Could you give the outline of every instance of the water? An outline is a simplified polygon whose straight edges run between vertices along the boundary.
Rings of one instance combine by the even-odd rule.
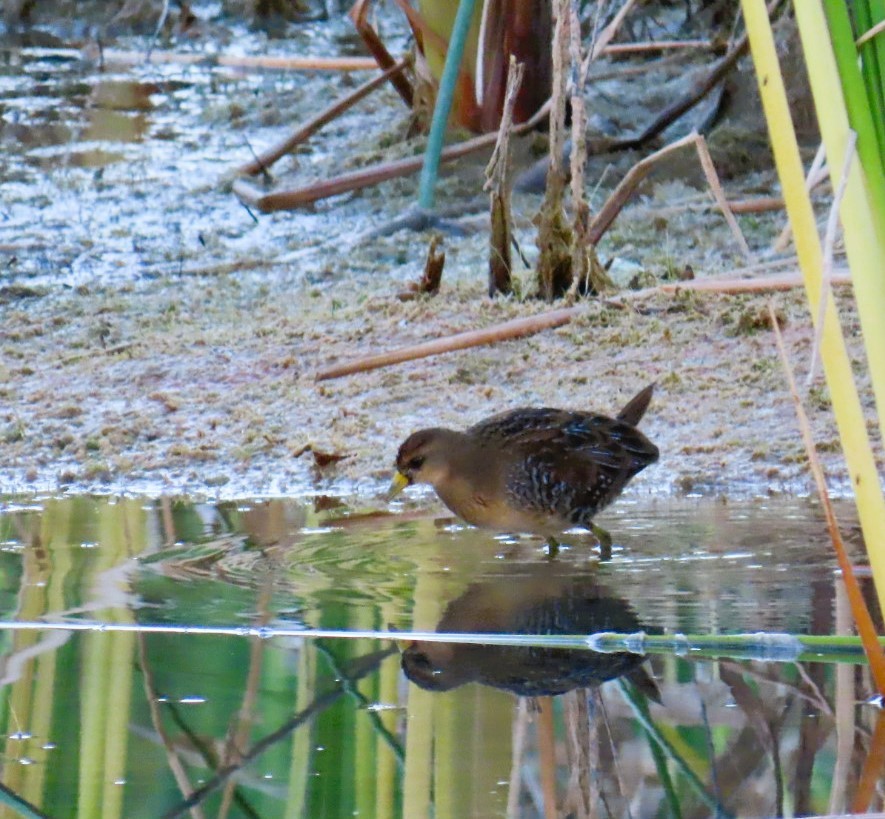
[[[342,15],[322,24],[292,27],[286,40],[268,39],[231,20],[230,42],[205,36],[178,48],[183,57],[206,56],[207,63],[149,63],[142,59],[152,45],[157,51],[170,44],[147,37],[118,38],[106,46],[105,63],[84,56],[93,41],[70,37],[63,48],[21,47],[13,40],[0,40],[0,142],[4,149],[0,180],[5,192],[0,206],[0,280],[53,292],[62,287],[99,287],[180,274],[215,275],[232,269],[244,274],[277,265],[285,251],[296,251],[303,276],[322,278],[329,261],[310,249],[324,237],[333,241],[346,221],[349,231],[360,231],[372,206],[338,200],[334,215],[321,203],[316,213],[290,213],[281,218],[255,218],[228,190],[235,169],[290,133],[296,124],[316,115],[317,105],[337,98],[365,78],[366,71],[354,74],[257,71],[211,65],[211,56],[334,56],[362,52],[349,19]],[[303,157],[275,168],[276,184],[290,187],[332,174],[332,161],[354,153],[353,136],[386,132],[391,98],[386,89],[340,119],[302,151]],[[397,16],[397,29],[386,34],[391,48],[403,47],[402,18]],[[61,12],[54,30],[65,36],[65,17]],[[384,113],[367,126],[367,110]],[[89,11],[74,8],[70,14],[76,18]]]
[[[866,666],[857,653],[783,662],[743,659],[726,648],[715,659],[669,648],[650,655],[438,642],[411,638],[418,632],[586,635],[597,632],[704,635],[765,632],[795,635],[850,634],[849,615],[819,514],[808,502],[619,504],[604,520],[615,540],[613,558],[601,564],[588,541],[575,534],[553,560],[537,539],[495,538],[412,506],[400,515],[381,515],[327,498],[204,504],[184,500],[74,498],[5,500],[0,517],[0,684],[5,787],[52,817],[186,815],[189,794],[206,816],[317,817],[495,817],[544,815],[544,800],[616,816],[692,815],[797,815],[841,810],[872,790],[859,779],[879,711],[864,702],[873,691]],[[354,637],[354,632],[406,632],[397,640]],[[10,622],[52,625],[9,630]],[[94,627],[86,631],[61,630],[65,623]]]
[[[613,558],[600,564],[589,542],[576,535],[552,561],[538,540],[491,537],[409,505],[390,517],[335,498],[207,503],[173,499],[67,497],[0,501],[0,734],[3,744],[3,781],[20,815],[26,803],[53,817],[259,816],[264,817],[530,817],[559,814],[616,816],[799,815],[873,805],[878,768],[864,777],[867,753],[879,734],[868,670],[858,652],[797,656],[796,636],[850,634],[849,616],[819,514],[810,503],[778,500],[741,505],[694,501],[633,504],[623,498],[603,522],[616,537]],[[208,65],[93,65],[70,54],[15,47],[0,52],[0,136],[6,148],[0,216],[1,296],[35,307],[34,328],[8,339],[19,379],[57,369],[57,356],[127,355],[142,342],[133,333],[148,312],[121,315],[116,300],[130,287],[143,294],[169,276],[175,301],[190,287],[201,310],[205,285],[187,277],[219,277],[243,323],[257,302],[278,297],[253,270],[273,269],[275,280],[337,286],[341,274],[406,281],[422,264],[398,240],[383,238],[339,267],[327,250],[415,201],[411,183],[320,204],[310,211],[254,219],[220,182],[359,79],[238,70]],[[68,370],[60,387],[26,385],[20,413],[5,420],[4,437],[23,450],[4,462],[64,480],[72,462],[100,480],[107,468],[98,455],[143,453],[154,427],[138,415],[117,430],[137,360],[105,396],[90,388],[81,400]],[[243,438],[237,459],[210,460],[229,432],[204,441],[200,387],[206,375],[160,372],[151,361],[142,393],[168,411],[156,425],[185,451],[171,468],[156,457],[144,480],[154,487],[180,467],[200,486],[255,487],[239,466],[259,461],[252,438]],[[292,187],[376,160],[378,150],[405,130],[405,115],[391,125],[392,92],[384,89],[275,169],[276,185]],[[230,350],[253,350],[255,358],[226,365],[217,385],[226,395],[273,359],[265,340],[253,347],[230,338]],[[273,53],[339,53],[353,38],[340,20],[323,40],[301,30]],[[40,300],[107,288],[109,304],[40,314]],[[254,410],[271,448],[290,449],[253,393],[242,394],[235,409]],[[704,637],[760,632],[778,637],[700,651]],[[587,634],[621,632],[620,651],[598,654],[584,650]],[[263,53],[269,44],[240,30],[224,52]],[[112,410],[109,420],[67,423],[101,400]],[[71,402],[41,428],[40,409],[58,392]],[[101,318],[79,339],[66,322],[83,312]],[[575,637],[567,647],[544,649],[538,634]],[[20,352],[31,332],[46,339],[37,352]],[[468,632],[475,642],[432,639],[435,634]],[[500,635],[522,635],[520,646],[493,644]],[[194,356],[199,345],[171,339],[169,344]],[[138,477],[122,467],[119,485],[131,488]],[[201,435],[183,435],[184,415]],[[656,647],[658,635],[686,635]],[[289,427],[293,401],[281,398]],[[475,267],[461,247],[462,269]],[[182,322],[170,308],[170,329]],[[286,337],[285,358],[297,355]]]

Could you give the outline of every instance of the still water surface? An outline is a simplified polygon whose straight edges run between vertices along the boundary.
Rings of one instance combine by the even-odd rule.
[[[818,513],[807,501],[620,503],[604,520],[616,541],[612,559],[600,563],[591,544],[577,535],[551,560],[538,539],[495,538],[411,505],[396,515],[372,515],[329,498],[209,504],[186,501],[75,497],[43,500],[6,499],[0,507],[0,713],[4,745],[2,785],[52,817],[258,816],[262,817],[755,816],[820,814],[870,802],[880,770],[861,776],[879,712],[865,702],[873,688],[860,655],[774,662],[771,655],[700,657],[678,650],[653,654],[459,644],[421,640],[352,638],[347,632],[476,632],[585,635],[604,631],[707,635],[759,632],[830,635],[851,633],[841,586]],[[8,623],[39,621],[53,624],[101,622],[106,628],[87,632],[31,627],[10,631]],[[199,633],[204,626],[235,631],[227,634]],[[181,627],[158,633],[147,626]]]

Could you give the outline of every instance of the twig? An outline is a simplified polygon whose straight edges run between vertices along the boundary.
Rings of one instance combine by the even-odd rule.
[[[172,510],[172,503],[168,495],[163,495],[160,500],[160,505],[163,534],[163,548],[171,548],[177,540],[175,522]]]
[[[880,694],[885,694],[885,655],[878,640],[878,636],[840,533],[813,438],[810,425],[798,392],[786,348],[782,337],[773,305],[769,301],[768,310],[778,350],[783,366],[789,390],[793,400],[810,467],[824,512],[829,532],[848,596],[858,633],[862,640],[875,684]]]
[[[638,61],[620,61],[604,66],[600,65],[598,71],[588,72],[588,79],[595,82],[632,77],[638,75],[649,78],[654,72],[669,70],[680,74],[684,72],[684,56],[675,51],[670,52],[656,58],[649,58]]]
[[[777,210],[781,210],[785,207],[785,203],[782,197],[756,197],[751,199],[737,200],[728,200],[728,206],[732,213],[736,214],[755,213],[760,213]]]
[[[754,731],[761,747],[771,757],[772,767],[772,776],[775,786],[773,816],[783,816],[784,789],[783,774],[777,727],[778,720],[768,713],[760,696],[744,679],[740,673],[729,667],[721,667],[720,672],[722,682],[728,686],[732,698],[744,714],[748,727]],[[713,776],[716,798],[720,799],[718,777]]]
[[[693,131],[695,145],[704,174],[715,198],[741,250],[748,259],[752,258],[752,254],[725,196],[705,139],[702,135]]]
[[[597,244],[608,229],[641,182],[661,160],[678,150],[692,145],[696,148],[702,167],[713,192],[714,197],[744,253],[749,256],[750,252],[745,240],[738,226],[720,185],[703,137],[696,132],[692,133],[670,144],[637,162],[628,172],[597,214],[590,227],[588,239],[592,244]]]
[[[700,50],[715,50],[722,47],[716,41],[710,40],[664,40],[660,41],[640,41],[629,43],[611,43],[601,48],[599,53],[609,55],[644,53],[656,51],[681,50],[695,49]]]
[[[549,160],[547,166],[543,201],[536,216],[538,257],[535,265],[539,294],[548,301],[565,294],[572,280],[570,244],[570,232],[565,222],[563,202],[566,185],[566,174],[561,161],[564,155],[567,94],[567,72],[569,65],[568,33],[569,21],[569,0],[556,0],[552,7],[555,21],[552,43],[552,73],[551,110],[549,120]]]
[[[579,306],[546,312],[537,316],[516,319],[482,330],[473,330],[384,353],[354,360],[320,370],[314,378],[318,381],[327,380],[435,355],[516,338],[567,324],[581,310]]]
[[[572,145],[570,156],[570,186],[572,205],[572,223],[571,250],[572,282],[567,295],[573,302],[582,284],[588,292],[598,292],[596,288],[590,288],[594,261],[598,270],[602,270],[595,257],[596,251],[587,238],[591,214],[585,195],[585,170],[587,157],[586,128],[587,119],[584,92],[586,73],[581,69],[581,41],[580,20],[575,0],[568,2],[569,25],[568,30],[568,49],[571,78],[570,89]],[[628,0],[627,7],[632,0]]]
[[[805,182],[806,190],[810,192],[815,187],[830,175],[825,165],[826,153],[824,143],[821,142],[807,174]],[[773,252],[783,252],[789,243],[791,232],[791,225],[788,219],[782,230],[772,246]]]
[[[858,47],[862,45],[877,35],[885,30],[885,20],[882,20],[867,31],[856,40],[855,45]]]
[[[733,294],[788,290],[803,286],[802,276],[798,273],[788,273],[755,279],[703,279],[662,285],[630,293],[626,293],[614,298],[637,298],[654,293],[673,294],[683,291],[710,292],[725,294]],[[833,275],[832,283],[842,285],[851,283],[850,275],[846,272]]]
[[[297,208],[328,197],[374,185],[387,180],[411,174],[423,167],[423,156],[419,155],[366,168],[293,190],[265,193],[241,178],[236,180],[232,186],[235,194],[244,202],[266,213]],[[440,156],[441,162],[447,162],[484,149],[494,144],[498,133],[492,132],[446,147]],[[512,134],[519,135],[530,132],[550,111],[549,100],[529,120],[512,128]]]
[[[607,146],[608,151],[638,149],[658,135],[702,100],[722,81],[748,49],[748,38],[744,34],[715,65],[709,73],[683,97],[664,109],[638,136],[616,141]]]
[[[689,135],[665,147],[634,164],[611,194],[595,217],[590,227],[589,240],[595,244],[600,240],[643,179],[647,176],[658,162],[670,154],[692,143],[693,137]]]
[[[472,330],[383,353],[348,361],[319,370],[314,377],[316,381],[327,380],[455,351],[515,339],[565,325],[582,311],[581,305],[548,311],[531,317],[514,319],[480,330]],[[685,291],[701,291],[728,294],[784,290],[802,286],[803,280],[798,273],[756,279],[698,280],[663,285],[623,294],[606,300],[606,304],[621,307],[628,302],[657,294],[674,294]],[[845,274],[834,274],[832,284],[849,284],[851,279]]]
[[[806,384],[812,384],[820,357],[820,346],[822,338],[826,307],[832,278],[834,248],[839,221],[839,212],[847,185],[850,166],[854,157],[857,138],[856,131],[849,129],[841,173],[838,184],[833,196],[824,237],[821,285],[810,364]]]
[[[626,0],[610,23],[600,32],[586,58],[586,65],[594,61],[609,48],[611,41],[616,35],[628,13],[630,12],[635,4],[636,0]]]
[[[375,60],[369,57],[283,57],[213,54],[179,53],[167,51],[155,51],[146,56],[143,52],[108,50],[104,50],[102,55],[106,64],[111,63],[129,65],[140,65],[144,63],[216,66],[244,68],[257,68],[281,70],[344,71],[377,70],[378,66]],[[79,53],[86,59],[93,59],[98,56],[93,45]]]
[[[606,141],[596,148],[598,152],[609,152],[638,149],[664,131],[669,126],[704,99],[730,72],[741,57],[747,52],[749,45],[749,38],[744,34],[737,40],[704,78],[700,81],[684,96],[667,107],[637,136],[615,141]],[[771,17],[784,0],[771,0],[767,6],[768,15]]]
[[[866,758],[858,779],[851,811],[854,815],[853,819],[863,819],[862,813],[869,809],[870,804],[875,796],[885,762],[885,712],[879,711],[870,741]],[[871,819],[876,814],[870,814]]]
[[[323,656],[333,677],[343,684],[345,691],[354,702],[358,710],[368,712],[368,716],[377,734],[385,743],[393,754],[401,769],[405,762],[405,749],[395,734],[384,725],[377,710],[371,708],[371,701],[359,688],[356,680],[352,679],[329,648],[324,645],[323,641],[317,640],[316,645],[316,651]]]
[[[250,649],[247,678],[240,709],[229,727],[220,764],[222,768],[239,763],[241,750],[249,738],[255,715],[255,706],[267,640],[252,637]],[[258,615],[254,625],[265,626],[271,618],[268,610],[271,594],[270,585],[266,576],[258,597],[257,606]],[[236,781],[232,778],[225,783],[220,806],[217,813],[218,819],[227,819],[232,802],[236,795]]]
[[[520,801],[523,759],[525,752],[528,717],[528,697],[518,697],[515,704],[511,748],[511,766],[506,813],[507,819],[518,819],[520,813],[519,809]]]
[[[372,0],[357,0],[350,10],[349,15],[361,39],[372,55],[378,66],[384,71],[390,68],[396,63],[378,34],[368,21],[368,7]],[[411,110],[414,100],[414,88],[408,78],[400,74],[396,74],[391,77],[391,84],[404,102]]]
[[[282,157],[291,152],[315,133],[364,98],[394,75],[401,71],[413,61],[409,55],[381,74],[373,78],[330,106],[324,111],[300,127],[286,139],[257,156],[250,162],[237,169],[236,174],[253,176],[262,173]]]

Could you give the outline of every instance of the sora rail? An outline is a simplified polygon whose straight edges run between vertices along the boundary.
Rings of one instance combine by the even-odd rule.
[[[621,492],[629,480],[659,457],[659,450],[636,427],[650,403],[654,387],[652,383],[630,400],[616,418],[585,412],[546,408],[522,408],[498,414],[464,431],[436,428],[420,430],[407,438],[399,449],[390,498],[412,483],[430,483],[448,508],[470,524],[500,531],[537,533],[548,538],[578,525],[593,530],[592,518]]]

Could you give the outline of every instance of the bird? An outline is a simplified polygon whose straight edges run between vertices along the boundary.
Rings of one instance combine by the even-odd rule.
[[[396,471],[387,497],[392,498],[411,484],[430,484],[447,507],[467,523],[500,532],[530,533],[545,537],[553,550],[559,533],[578,526],[595,531],[593,517],[617,497],[631,478],[658,459],[659,450],[637,427],[650,403],[655,386],[654,382],[635,395],[614,418],[589,412],[549,408],[518,408],[492,416],[463,431],[436,427],[415,431],[400,445],[396,458]]]
[[[440,634],[459,634],[586,635],[600,632],[657,633],[661,630],[641,622],[627,601],[610,590],[597,574],[577,564],[537,563],[512,563],[470,584],[460,596],[449,603],[435,630]],[[626,676],[653,700],[660,702],[658,686],[643,667],[646,655],[621,651],[601,653],[578,648],[559,648],[530,645],[500,645],[418,640],[405,645],[400,665],[411,682],[428,691],[446,691],[471,682],[508,690],[520,696],[555,696],[577,688],[594,687],[619,676]]]

